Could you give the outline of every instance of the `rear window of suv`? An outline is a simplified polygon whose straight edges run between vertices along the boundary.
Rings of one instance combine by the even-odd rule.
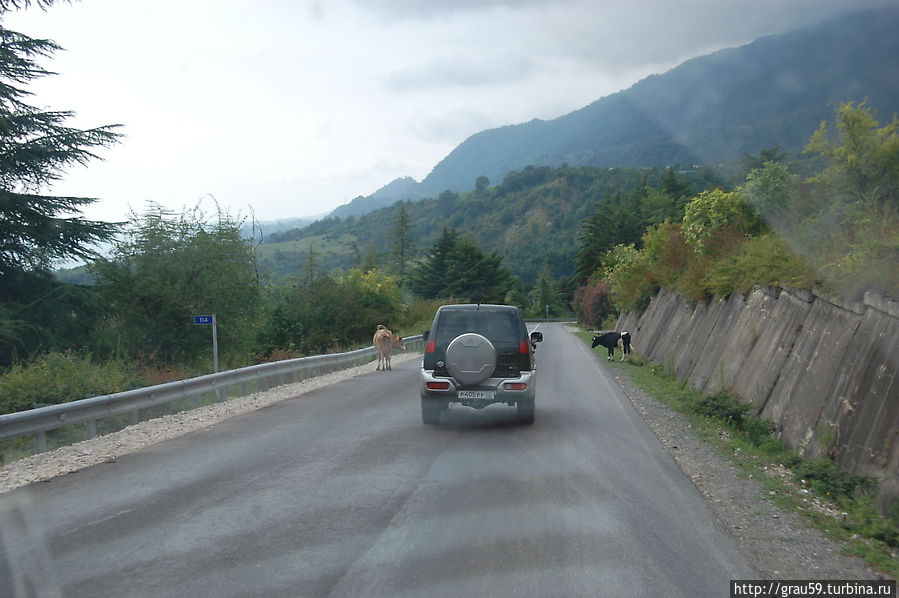
[[[500,310],[483,309],[479,310],[445,310],[437,319],[437,327],[434,332],[436,343],[446,345],[458,335],[468,332],[478,333],[495,342],[518,344],[520,333],[514,312],[510,310]]]

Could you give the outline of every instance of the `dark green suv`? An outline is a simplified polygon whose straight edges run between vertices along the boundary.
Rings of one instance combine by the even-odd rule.
[[[517,307],[504,305],[471,304],[467,305],[444,305],[438,309],[429,332],[425,333],[426,346],[421,373],[421,405],[423,422],[427,424],[439,424],[441,414],[452,402],[479,409],[494,403],[503,403],[516,406],[519,420],[529,424],[534,422],[536,369],[533,351],[536,343],[544,340],[541,332],[528,333],[521,311]]]

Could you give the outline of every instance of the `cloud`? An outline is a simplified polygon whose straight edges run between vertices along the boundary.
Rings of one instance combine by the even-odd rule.
[[[580,2],[569,0],[415,0],[351,0],[351,3],[381,18],[393,20],[426,20],[436,18],[443,18],[450,14],[467,13],[486,13],[498,8],[508,10],[524,11],[551,4],[579,4]]]
[[[526,79],[533,71],[534,64],[527,56],[494,54],[486,57],[479,52],[463,52],[459,54],[443,54],[432,56],[425,61],[388,73],[380,77],[387,90],[396,93],[444,89],[452,87],[493,86],[516,82]]]
[[[409,120],[405,126],[408,134],[423,141],[444,144],[451,140],[459,142],[478,131],[496,126],[496,116],[486,111],[467,107],[462,107],[454,109],[437,111]]]

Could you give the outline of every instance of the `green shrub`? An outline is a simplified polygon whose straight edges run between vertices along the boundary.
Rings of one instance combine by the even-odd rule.
[[[752,408],[751,404],[740,402],[731,396],[723,392],[720,392],[714,395],[698,397],[691,406],[691,410],[695,413],[715,418],[735,427],[739,427],[742,423],[749,410]]]
[[[37,357],[31,364],[13,366],[8,373],[0,377],[0,413],[8,413],[30,409],[37,405],[62,403],[97,395],[109,394],[122,391],[134,386],[140,386],[137,374],[122,362],[95,363],[89,354],[84,355],[72,352],[51,352]]]
[[[809,460],[794,456],[788,464],[796,480],[804,483],[819,493],[836,499],[849,498],[872,491],[876,486],[876,482],[872,477],[859,475],[840,469],[831,460]]]
[[[817,277],[807,263],[795,255],[789,248],[776,234],[770,233],[746,240],[733,252],[723,256],[711,263],[702,277],[702,283],[709,296],[727,296],[736,292],[747,293],[757,284],[764,286],[782,286],[806,288],[812,288],[817,281]]]
[[[761,446],[774,440],[772,436],[775,428],[774,424],[757,416],[751,403],[744,402],[722,391],[714,395],[695,397],[690,404],[690,410],[700,415],[714,418],[723,422],[740,433],[742,437],[756,447]]]

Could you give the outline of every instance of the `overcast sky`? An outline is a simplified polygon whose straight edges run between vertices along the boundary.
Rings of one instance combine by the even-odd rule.
[[[319,215],[404,175],[421,181],[433,167],[467,137],[488,128],[563,115],[690,58],[867,6],[898,4],[896,0],[103,0],[86,0],[4,15],[3,26],[33,37],[50,38],[66,49],[41,64],[58,74],[30,85],[33,105],[77,112],[72,124],[82,128],[118,123],[126,137],[85,168],[74,168],[51,192],[100,198],[82,213],[93,220],[123,221],[152,201],[178,211],[198,204],[211,209],[211,196],[234,216],[254,214],[257,220]]]

